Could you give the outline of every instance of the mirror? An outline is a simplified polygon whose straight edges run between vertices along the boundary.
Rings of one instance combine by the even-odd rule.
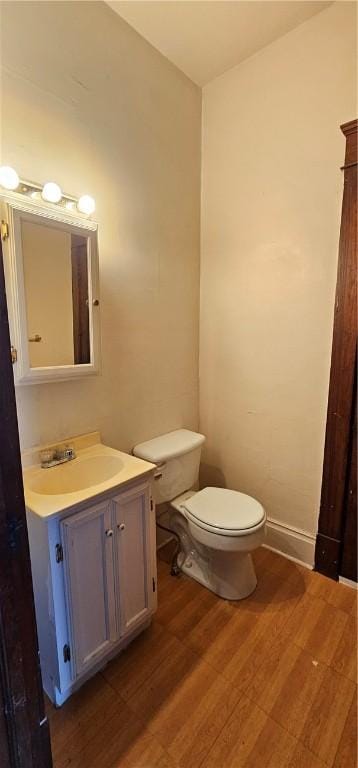
[[[28,341],[28,354],[31,368],[37,367],[86,364],[90,363],[90,351],[88,269],[87,238],[61,229],[23,220],[21,224],[21,232]]]
[[[78,220],[75,214],[69,215],[58,212],[39,210],[39,206],[12,204],[7,205],[9,226],[7,269],[7,286],[12,299],[9,309],[12,343],[18,356],[14,366],[15,379],[17,383],[27,383],[77,377],[81,375],[98,372],[99,350],[97,226],[86,220]]]

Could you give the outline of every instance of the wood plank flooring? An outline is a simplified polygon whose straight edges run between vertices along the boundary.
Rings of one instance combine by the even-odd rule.
[[[297,565],[263,547],[254,555],[259,582],[255,594],[240,603],[225,602],[186,577],[172,578],[166,561],[159,559],[159,607],[152,625],[121,654],[58,710],[48,705],[55,768],[253,768],[357,768],[357,671],[356,626],[357,592]]]

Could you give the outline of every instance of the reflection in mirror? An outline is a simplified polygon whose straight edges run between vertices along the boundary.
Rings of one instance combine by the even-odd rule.
[[[44,224],[21,219],[21,233],[28,336],[30,368],[84,364],[91,363],[89,320],[88,257],[87,236],[70,233],[69,231]]]

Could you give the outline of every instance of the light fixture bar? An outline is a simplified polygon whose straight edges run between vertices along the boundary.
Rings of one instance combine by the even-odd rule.
[[[26,198],[44,202],[49,205],[59,207],[79,214],[87,218],[95,211],[95,202],[93,198],[88,195],[82,195],[79,199],[73,196],[63,192],[54,182],[48,182],[44,185],[35,182],[17,177],[18,183],[15,189],[6,185],[7,179],[11,177],[8,171],[11,171],[17,176],[16,172],[12,169],[1,165],[0,170],[0,189],[5,193],[9,193],[19,195]],[[4,183],[2,183],[2,170],[5,170],[4,177]]]

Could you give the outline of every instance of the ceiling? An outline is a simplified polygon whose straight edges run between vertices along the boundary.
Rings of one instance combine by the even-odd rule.
[[[319,2],[287,0],[136,0],[119,1],[113,0],[107,3],[140,34],[198,85],[202,86],[284,34],[330,5],[330,2]]]

